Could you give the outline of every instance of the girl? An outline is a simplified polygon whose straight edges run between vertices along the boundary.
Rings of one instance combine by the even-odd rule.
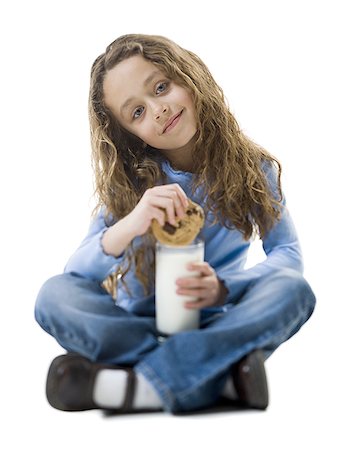
[[[34,314],[41,327],[55,338],[68,353],[53,359],[47,378],[47,399],[53,407],[64,410],[81,410],[99,408],[122,411],[155,410],[163,409],[174,413],[199,409],[213,405],[222,398],[233,399],[246,407],[264,409],[269,405],[264,361],[278,346],[297,332],[310,316],[316,299],[302,274],[302,257],[296,232],[286,207],[280,184],[281,165],[275,158],[244,135],[226,105],[223,93],[202,61],[195,55],[163,37],[146,35],[125,35],[117,39],[97,58],[92,67],[89,106],[93,158],[98,204],[88,234],[67,264],[63,273],[47,281],[40,290]],[[176,290],[179,294],[197,296],[197,302],[187,302],[184,307],[201,309],[201,329],[178,333],[162,341],[155,325],[154,271],[154,240],[150,230],[151,220],[156,219],[163,227],[167,221],[172,226],[184,216],[188,197],[204,208],[206,219],[201,234],[205,244],[205,262],[188,267],[200,275],[177,280]],[[251,238],[259,233],[267,259],[246,271],[244,265]],[[113,282],[117,292],[111,291],[109,282]]]

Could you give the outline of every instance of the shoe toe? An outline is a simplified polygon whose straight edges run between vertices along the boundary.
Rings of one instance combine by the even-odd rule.
[[[93,382],[94,375],[91,369],[91,362],[87,359],[79,355],[73,354],[67,354],[56,357],[51,364],[48,372],[46,388],[46,394],[49,404],[57,409],[65,411],[80,411],[90,409],[94,409],[95,405],[92,398]]]

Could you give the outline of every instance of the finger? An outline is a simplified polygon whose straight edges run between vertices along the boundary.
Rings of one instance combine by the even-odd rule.
[[[184,206],[185,207],[186,207],[190,204],[189,203],[188,197],[182,188],[178,183],[174,183],[169,185],[168,186],[175,190],[181,201]]]
[[[201,275],[205,276],[208,275],[213,275],[215,274],[215,270],[206,262],[193,262],[187,264],[187,269],[193,271],[199,271]]]
[[[181,220],[185,213],[186,210],[189,205],[188,197],[187,196],[181,187],[176,183],[168,185],[166,185],[166,187],[169,193],[169,195],[172,195],[176,206],[177,215]]]
[[[157,196],[150,198],[150,205],[165,210],[167,216],[167,220],[170,224],[175,225],[176,225],[176,220],[174,204],[172,199],[167,197],[160,196]],[[164,222],[163,225],[164,227]]]
[[[193,296],[201,298],[204,298],[216,292],[216,287],[212,279],[204,281],[202,278],[199,278],[199,282],[196,278],[195,281],[191,279],[186,280],[184,283],[180,283],[176,282],[176,292],[181,295],[186,295]]]
[[[176,285],[181,288],[186,288],[190,289],[193,288],[198,289],[202,289],[206,287],[208,283],[205,283],[205,278],[203,278],[199,276],[200,277],[188,277],[178,278],[176,281]]]
[[[188,296],[201,298],[205,296],[205,294],[202,289],[196,288],[191,289],[181,288],[177,288],[175,292],[179,295],[184,295]]]
[[[169,190],[165,193],[163,193],[169,197],[167,198],[171,198],[173,202],[175,211],[175,216],[181,219],[184,217],[185,213],[185,207],[183,203],[183,199],[181,199],[176,191],[177,190]],[[164,196],[163,194],[161,195]]]
[[[176,289],[176,293],[179,295],[183,295],[187,296],[196,297],[200,299],[203,299],[212,297],[212,298],[216,296],[217,294],[217,289],[213,286],[209,286],[205,287],[196,287],[192,288],[178,287]]]
[[[183,199],[181,199],[173,185],[168,186],[164,185],[162,186],[157,186],[156,188],[152,188],[149,194],[149,201],[154,204],[158,204],[156,199],[164,199],[169,202],[172,202],[172,209],[169,208],[168,216],[168,219],[171,224],[174,224],[170,213],[170,216],[169,214],[172,210],[173,218],[174,220],[177,216],[180,220],[185,214],[185,207],[183,203]]]
[[[175,183],[171,184],[160,186],[165,188],[171,192],[175,192],[177,195],[184,209],[186,209],[189,205],[189,201],[188,197],[184,191],[179,184]]]
[[[185,302],[184,305],[187,309],[199,309],[207,307],[212,306],[212,300],[209,298],[202,298],[204,299],[199,299],[195,301],[193,301]]]
[[[154,219],[156,219],[161,226],[164,227],[166,220],[165,214],[163,210],[159,208],[153,207],[151,209],[151,221]]]
[[[185,289],[195,289],[206,290],[204,289],[210,290],[215,289],[218,284],[218,282],[216,278],[212,275],[207,275],[209,276],[203,276],[189,277],[179,278],[176,280],[176,284],[178,288]]]

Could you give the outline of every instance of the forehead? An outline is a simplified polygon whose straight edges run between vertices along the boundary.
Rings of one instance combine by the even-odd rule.
[[[145,89],[147,84],[154,78],[164,74],[156,67],[156,66],[139,55],[135,55],[117,64],[115,67],[108,71],[104,79],[103,87],[105,103],[115,114],[119,114],[121,106],[130,98],[134,97],[139,97]]]

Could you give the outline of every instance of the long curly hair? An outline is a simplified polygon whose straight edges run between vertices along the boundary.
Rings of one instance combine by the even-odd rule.
[[[247,240],[255,233],[263,237],[280,217],[281,187],[280,183],[281,165],[275,157],[244,135],[229,109],[223,91],[215,81],[208,69],[198,56],[164,37],[153,35],[129,34],[120,37],[108,46],[105,52],[98,57],[92,66],[89,99],[89,114],[97,206],[94,212],[104,205],[110,220],[120,220],[134,209],[146,189],[164,181],[164,174],[161,168],[162,156],[158,149],[151,148],[138,138],[124,129],[117,121],[104,102],[103,84],[106,73],[123,60],[135,55],[141,55],[158,68],[170,79],[189,90],[195,105],[197,125],[197,138],[193,152],[195,164],[193,171],[192,192],[200,187],[205,194],[204,213],[213,212],[216,221],[228,228],[237,228]],[[146,289],[153,270],[143,270],[148,249],[154,249],[153,237],[148,233],[143,240],[143,245],[136,249],[131,245],[127,252],[127,267],[122,267],[116,275],[115,279],[127,272],[133,262],[136,267],[136,274]],[[267,164],[276,166],[278,189],[273,192],[263,169]]]

